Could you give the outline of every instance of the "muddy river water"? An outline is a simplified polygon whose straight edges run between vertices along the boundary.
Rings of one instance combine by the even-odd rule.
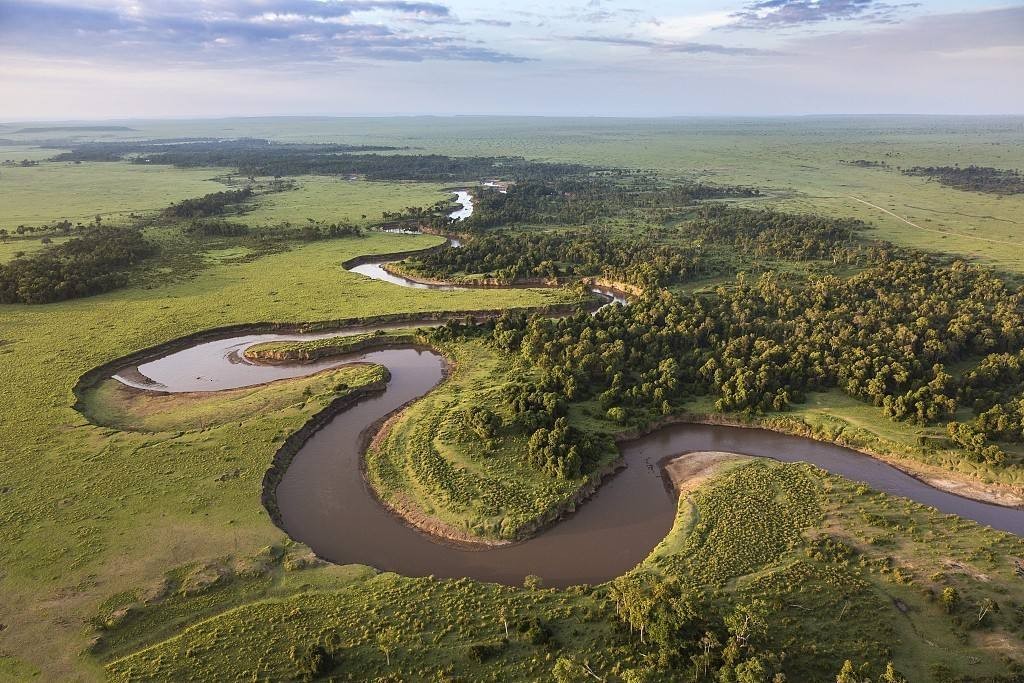
[[[320,556],[335,563],[360,563],[409,575],[464,576],[486,581],[520,583],[526,574],[540,575],[551,586],[603,581],[618,575],[639,563],[671,528],[677,501],[664,477],[659,463],[665,458],[695,451],[728,451],[789,461],[804,461],[886,492],[907,498],[1005,530],[1024,535],[1024,511],[981,503],[938,490],[878,460],[838,446],[758,429],[697,425],[673,425],[621,446],[626,468],[606,481],[594,496],[571,515],[526,542],[484,550],[449,545],[405,525],[379,503],[360,474],[360,436],[364,430],[403,405],[429,392],[443,378],[444,360],[434,352],[412,347],[383,349],[307,364],[264,366],[247,361],[241,351],[250,344],[271,339],[302,339],[318,335],[249,335],[209,341],[118,372],[117,379],[136,386],[167,391],[219,390],[308,374],[350,362],[376,362],[389,368],[392,377],[385,392],[364,400],[342,412],[308,440],[292,461],[276,491],[284,529],[294,538],[308,544]],[[350,328],[346,333],[363,332],[366,328]]]
[[[1024,511],[978,502],[936,489],[881,461],[839,446],[758,429],[682,424],[668,426],[620,447],[626,467],[610,478],[575,512],[524,543],[484,549],[450,545],[406,525],[381,505],[364,480],[360,469],[362,433],[390,413],[430,391],[443,379],[444,359],[432,351],[413,347],[387,348],[305,364],[259,365],[244,358],[247,346],[264,341],[310,339],[387,328],[379,325],[308,334],[250,334],[202,342],[136,366],[121,369],[113,377],[131,386],[168,392],[215,391],[305,375],[356,361],[386,365],[392,376],[386,390],[339,413],[306,441],[287,469],[276,491],[282,524],[290,536],[309,545],[320,557],[336,563],[359,563],[412,576],[467,577],[479,580],[517,584],[528,574],[538,575],[550,586],[600,582],[616,577],[642,561],[671,528],[678,502],[659,464],[666,458],[696,451],[727,451],[782,460],[808,462],[890,494],[897,495],[1013,533],[1024,534]],[[391,327],[415,327],[418,321],[407,321]]]

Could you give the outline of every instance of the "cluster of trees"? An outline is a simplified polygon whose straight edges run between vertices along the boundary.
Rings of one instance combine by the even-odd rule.
[[[741,275],[732,287],[720,287],[711,295],[674,295],[665,290],[649,292],[629,306],[611,306],[593,315],[580,314],[556,320],[509,313],[490,323],[492,342],[539,371],[545,391],[572,399],[595,398],[612,419],[646,418],[673,411],[694,395],[712,394],[717,410],[759,413],[784,409],[811,391],[836,387],[857,398],[883,408],[891,417],[926,424],[950,420],[961,392],[944,367],[964,359],[995,352],[1017,352],[1024,344],[1024,293],[1011,291],[988,271],[959,262],[946,265],[925,256],[905,256],[883,261],[845,280],[834,276],[803,278],[767,273],[753,282]]]
[[[198,218],[190,221],[183,228],[186,234],[204,237],[248,237],[259,242],[275,242],[292,240],[311,241],[357,236],[361,236],[363,232],[360,227],[344,222],[335,222],[317,221],[313,219],[307,219],[306,223],[296,226],[289,223],[280,225],[251,227],[244,224],[219,218]]]
[[[86,226],[81,223],[74,225],[68,220],[64,219],[50,224],[36,226],[20,224],[12,230],[5,228],[0,228],[0,240],[5,240],[13,234],[19,236],[36,233],[56,233],[69,234],[75,226],[76,227],[83,230]],[[95,224],[98,225],[102,223],[102,218],[97,214]]]
[[[945,166],[913,167],[901,171],[906,175],[928,177],[950,187],[964,190],[1004,195],[1024,193],[1024,176],[1019,171],[971,165],[966,167],[954,166]]]
[[[628,672],[627,680],[656,680],[669,671],[677,680],[714,681],[721,683],[783,683],[788,680],[784,672],[785,656],[773,650],[769,629],[770,606],[763,600],[740,601],[727,611],[718,607],[700,590],[673,577],[666,578],[647,572],[635,572],[616,578],[608,590],[618,618],[647,656],[644,668]],[[907,683],[889,662],[878,679],[871,679],[847,659],[834,679],[841,683],[871,683]],[[592,680],[597,676],[582,664],[567,659],[558,661],[554,672],[556,680],[574,681]]]
[[[840,160],[840,163],[863,168],[886,168],[890,165],[887,162],[874,160],[857,159],[855,160]]]
[[[163,211],[164,216],[169,218],[190,219],[224,215],[228,208],[246,201],[254,195],[253,189],[247,187],[239,190],[230,190],[211,193],[200,197],[187,199],[172,204]]]
[[[555,279],[559,278],[602,275],[618,280],[650,286],[661,286],[716,272],[722,267],[717,261],[697,258],[696,249],[659,243],[651,236],[628,240],[614,237],[600,229],[562,233],[490,233],[477,236],[458,249],[439,250],[410,259],[404,264],[411,270],[432,278],[449,279],[459,274],[480,274],[507,283],[534,278]]]
[[[511,409],[512,419],[511,427],[518,429],[529,435],[527,459],[532,466],[554,477],[561,478],[574,478],[591,471],[604,453],[612,446],[607,440],[587,433],[568,424],[567,415],[568,401],[576,397],[573,387],[548,382],[544,384],[522,381],[509,383],[502,390],[503,399]],[[500,322],[496,327],[496,334],[502,334]]]
[[[593,466],[607,449],[608,445],[601,440],[568,424],[567,417],[557,417],[549,427],[545,426],[538,427],[531,435],[528,441],[527,461],[535,468],[554,478],[571,479],[593,470]]]
[[[428,207],[420,207],[412,206],[399,210],[382,212],[383,228],[388,229],[400,228],[418,230],[424,227],[430,227],[443,231],[449,229],[453,222],[449,215],[453,210],[453,202],[449,199],[443,199]]]
[[[156,247],[136,229],[96,227],[90,229],[84,234],[59,245],[50,246],[35,254],[15,259],[6,264],[0,264],[0,303],[45,303],[97,294],[123,286],[128,282],[130,268],[156,252]]]
[[[799,260],[830,260],[836,263],[860,263],[877,260],[889,251],[886,246],[869,244],[859,237],[866,226],[861,221],[791,214],[776,211],[747,209],[707,203],[695,209],[696,216],[673,230],[649,231],[638,237],[624,238],[598,227],[562,232],[486,232],[475,236],[459,249],[439,250],[406,261],[408,269],[431,278],[449,279],[460,274],[481,274],[507,283],[525,279],[600,276],[642,287],[660,287],[730,271],[734,255],[738,253],[748,258]]]
[[[182,167],[231,167],[248,176],[341,175],[360,175],[372,180],[460,181],[497,175],[516,179],[535,178],[553,178],[585,171],[585,167],[575,164],[531,162],[519,157],[452,157],[440,155],[382,154],[368,152],[391,151],[394,147],[324,144],[278,143],[256,139],[239,139],[168,143],[162,141],[93,143],[78,146],[53,158],[58,161],[94,161],[127,159],[138,164],[166,164]]]
[[[958,398],[962,404],[970,406],[977,417],[970,423],[950,423],[947,431],[952,441],[987,462],[998,463],[1005,461],[1005,453],[992,441],[1017,442],[1024,441],[1024,350],[1013,353],[1000,353],[988,355],[959,381]]]
[[[698,207],[696,219],[685,225],[687,235],[702,244],[727,244],[740,253],[761,258],[779,258],[796,261],[817,260],[822,259],[848,263],[862,261],[867,255],[876,260],[886,249],[886,245],[868,245],[863,242],[862,233],[868,226],[859,220],[827,217],[810,214],[795,214],[766,209],[748,209],[713,203]]]

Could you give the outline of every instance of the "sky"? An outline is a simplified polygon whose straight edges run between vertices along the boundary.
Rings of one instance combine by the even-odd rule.
[[[511,115],[616,116],[863,114],[1024,114],[1024,0],[578,0],[513,0],[508,2],[455,0],[0,0],[0,119],[9,121],[286,115],[501,114]]]

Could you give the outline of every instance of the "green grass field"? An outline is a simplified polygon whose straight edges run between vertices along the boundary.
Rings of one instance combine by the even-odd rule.
[[[16,257],[20,254],[28,255],[38,251],[48,246],[40,240],[44,238],[23,237],[0,240],[0,263],[8,261]],[[59,236],[54,236],[49,238],[52,244],[59,244],[68,240],[71,237]]]
[[[345,222],[364,226],[380,221],[382,211],[392,211],[411,206],[427,206],[447,197],[442,185],[427,183],[401,183],[362,181],[351,181],[345,178],[302,176],[297,178],[298,188],[290,191],[265,195],[259,198],[254,208],[245,213],[244,221],[253,224],[305,223],[307,219],[328,222]]]
[[[159,209],[175,201],[222,190],[225,186],[213,179],[225,169],[175,169],[168,167],[147,167],[118,162],[70,164],[64,163],[42,162],[37,166],[22,168],[0,168],[0,226],[11,232],[19,225],[40,225],[62,220],[89,223],[98,215],[107,223],[123,222],[129,213]],[[49,156],[56,152],[48,149]]]

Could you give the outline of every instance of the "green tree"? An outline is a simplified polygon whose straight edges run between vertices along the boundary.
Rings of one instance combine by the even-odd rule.
[[[390,655],[398,645],[401,637],[397,628],[393,627],[388,627],[381,630],[377,635],[377,644],[379,649],[385,654],[387,664],[390,668]]]
[[[959,592],[956,587],[948,586],[942,592],[940,598],[942,604],[947,612],[947,613],[951,614],[956,610],[960,603],[961,599]]]

